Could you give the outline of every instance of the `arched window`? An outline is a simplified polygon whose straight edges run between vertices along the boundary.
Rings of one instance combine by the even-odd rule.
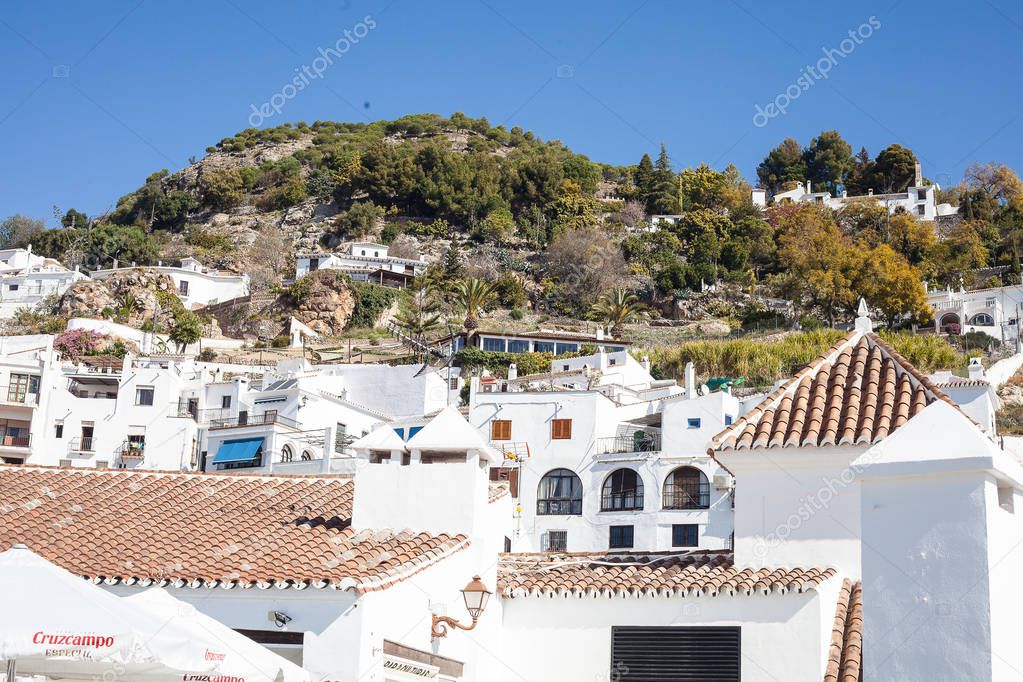
[[[292,449],[290,445],[283,445],[281,452],[281,462],[289,462],[293,461],[294,454]]]
[[[601,511],[618,511],[643,510],[643,482],[637,473],[630,469],[620,469],[613,472],[606,478],[602,488]]]
[[[311,461],[314,459],[313,454],[310,450],[303,450],[301,457],[302,461]]]
[[[994,321],[993,316],[987,313],[980,313],[973,316],[970,320],[969,324],[983,326],[994,326]]]
[[[537,499],[537,515],[582,515],[582,484],[580,478],[571,470],[560,468],[551,471],[544,475],[539,484]]]
[[[709,483],[705,473],[693,467],[679,467],[671,472],[666,478],[663,487],[663,509],[705,509],[709,507]]]

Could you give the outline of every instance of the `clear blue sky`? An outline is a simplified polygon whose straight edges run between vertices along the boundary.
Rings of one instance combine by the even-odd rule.
[[[705,161],[720,168],[732,161],[751,179],[762,155],[787,135],[805,143],[820,130],[837,128],[855,149],[864,144],[872,154],[893,141],[911,147],[923,161],[925,175],[946,184],[960,180],[964,166],[975,160],[999,160],[1023,171],[1023,87],[1023,5],[1009,0],[889,2],[618,1],[461,0],[429,3],[406,0],[356,0],[269,2],[238,0],[111,0],[91,3],[6,0],[0,13],[0,126],[3,136],[0,216],[18,212],[52,220],[52,204],[98,214],[160,167],[175,170],[221,138],[248,127],[253,105],[259,107],[348,32],[362,37],[274,114],[263,125],[287,121],[392,119],[411,112],[463,112],[560,140],[597,161],[632,164],[665,141],[677,168]],[[754,115],[791,85],[800,91],[784,115],[754,120]],[[803,74],[823,57],[823,51],[844,50],[835,54],[827,80]],[[851,29],[869,37],[843,43]]]

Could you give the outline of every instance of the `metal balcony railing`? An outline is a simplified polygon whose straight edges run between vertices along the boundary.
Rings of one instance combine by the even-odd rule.
[[[135,441],[125,440],[117,449],[117,453],[121,459],[137,460],[144,458],[145,446],[144,441]]]
[[[642,488],[638,490],[628,490],[619,492],[603,493],[601,499],[601,511],[633,511],[642,510],[644,505],[643,493]]]
[[[661,434],[647,431],[637,431],[631,434],[596,439],[596,454],[612,454],[661,451]]]
[[[669,486],[665,486],[663,491],[662,508],[668,510],[707,509],[710,505],[710,486],[708,481],[703,480],[698,482],[683,481],[681,485],[677,484]]]
[[[31,435],[4,435],[0,437],[0,447],[4,447],[27,448],[31,447]]]
[[[280,424],[294,428],[298,428],[297,421],[281,416],[275,411],[268,411],[263,413],[255,415],[243,414],[233,417],[209,420],[209,424],[208,428],[212,430],[253,426]]]
[[[95,437],[81,437],[79,438],[75,438],[70,441],[68,449],[69,452],[86,452],[90,453],[95,451]]]

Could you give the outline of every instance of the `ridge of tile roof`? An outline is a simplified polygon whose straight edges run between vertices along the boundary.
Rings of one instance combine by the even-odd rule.
[[[505,598],[537,596],[602,596],[606,597],[645,596],[679,597],[800,593],[810,591],[837,574],[835,568],[735,568],[732,552],[725,550],[683,552],[611,552],[502,554],[498,569],[498,592]]]
[[[860,682],[862,673],[862,582],[852,583],[849,579],[845,579],[839,593],[828,660],[823,682]]]
[[[492,503],[510,494],[510,483],[507,481],[492,481],[489,483],[488,494],[488,503]]]
[[[112,584],[239,588],[330,588],[361,593],[384,589],[469,546],[467,536],[388,529],[351,529],[354,481],[343,477],[212,474],[0,466],[0,548],[22,543],[50,561],[92,581]]]
[[[959,410],[958,406],[925,376],[876,334],[853,331],[775,390],[752,410],[711,439],[710,452],[781,447],[819,447],[839,445],[871,445],[883,439],[934,401],[942,400]]]

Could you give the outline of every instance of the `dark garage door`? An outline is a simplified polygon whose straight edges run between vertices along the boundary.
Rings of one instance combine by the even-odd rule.
[[[740,627],[612,627],[612,653],[610,679],[614,682],[740,682]]]

